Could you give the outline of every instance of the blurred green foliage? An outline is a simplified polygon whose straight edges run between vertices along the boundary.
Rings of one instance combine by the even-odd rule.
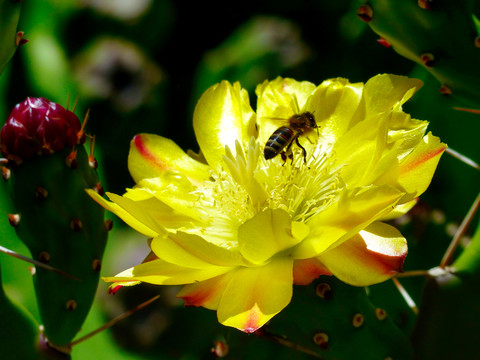
[[[95,151],[99,162],[103,185],[108,192],[121,193],[133,184],[127,169],[129,142],[136,133],[152,132],[172,139],[185,149],[197,150],[191,122],[195,102],[206,88],[222,79],[240,82],[253,95],[256,84],[279,75],[318,83],[330,77],[344,77],[353,81],[365,81],[373,75],[385,72],[412,76],[422,79],[425,85],[404,108],[414,117],[430,121],[430,130],[451,147],[480,162],[478,138],[480,131],[480,116],[454,110],[455,100],[439,94],[437,81],[422,68],[377,43],[378,36],[356,17],[357,1],[248,1],[234,5],[225,1],[222,6],[201,2],[183,3],[165,0],[30,0],[23,2],[19,28],[30,42],[18,51],[0,79],[0,121],[5,121],[10,108],[28,96],[42,96],[71,107],[78,100],[76,112],[81,119],[90,108],[87,132],[96,136]],[[210,350],[224,329],[217,323],[214,312],[197,308],[186,308],[174,297],[175,289],[141,285],[133,289],[124,289],[114,296],[107,296],[107,285],[101,282],[94,306],[79,336],[87,333],[122,312],[159,293],[161,299],[113,328],[75,347],[72,354],[74,360],[97,358],[107,359],[213,359]],[[409,241],[410,251],[404,270],[428,269],[438,264],[452,236],[452,230],[460,222],[475,198],[480,177],[479,172],[444,154],[430,188],[410,215],[397,224]],[[116,218],[109,240],[102,275],[111,275],[142,261],[147,251],[146,239],[130,230]],[[27,265],[0,253],[4,286],[10,296],[24,305],[39,320]],[[413,329],[414,315],[389,281],[368,289],[373,302],[387,311],[398,326],[408,334]],[[5,216],[0,218],[0,244],[28,256],[28,251],[17,239]],[[401,280],[416,302],[420,300],[424,278]],[[0,189],[1,213],[9,212],[10,205],[3,183]]]

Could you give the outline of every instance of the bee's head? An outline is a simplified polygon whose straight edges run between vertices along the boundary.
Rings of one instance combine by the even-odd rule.
[[[309,122],[309,124],[308,122],[309,127],[313,128],[317,128],[318,127],[314,116],[313,113],[309,112],[305,112],[305,116],[306,116]]]

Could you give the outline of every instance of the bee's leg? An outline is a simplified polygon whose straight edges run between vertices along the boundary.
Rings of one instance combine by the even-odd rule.
[[[303,152],[304,161],[305,165],[307,163],[306,158],[307,153],[306,152],[305,148],[300,144],[298,138],[296,138],[296,144],[301,148]]]
[[[280,154],[283,161],[283,165],[285,165],[287,158],[286,152],[284,151],[283,150]]]

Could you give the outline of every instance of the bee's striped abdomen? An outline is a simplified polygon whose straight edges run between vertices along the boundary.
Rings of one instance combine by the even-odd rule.
[[[291,141],[294,137],[295,134],[293,130],[287,127],[280,127],[271,135],[266,144],[264,150],[264,156],[266,160],[272,159],[282,151]]]

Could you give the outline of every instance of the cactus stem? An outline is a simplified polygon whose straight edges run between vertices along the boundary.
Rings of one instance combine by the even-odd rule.
[[[62,275],[78,281],[82,281],[80,279],[60,270],[39,261],[26,257],[6,248],[2,246],[0,246],[0,252],[5,253],[3,254],[9,255],[16,258],[32,264],[39,267],[46,269],[46,270],[55,272]],[[35,267],[31,267],[33,268],[32,273],[33,276],[35,273]]]
[[[225,357],[228,355],[229,351],[229,347],[227,343],[223,341],[217,341],[216,340],[215,345],[211,350],[211,351],[216,357],[221,358]]]
[[[20,221],[20,214],[8,214],[8,220],[11,226],[13,227],[17,227],[19,225]]]
[[[76,110],[76,108],[78,104],[78,96],[75,100],[74,105],[72,111],[73,112],[77,111]]]
[[[111,219],[107,219],[104,224],[105,224],[105,227],[107,230],[108,231],[112,230],[113,226],[113,221]]]
[[[86,136],[84,131],[89,118],[90,109],[87,109],[85,116],[80,129],[77,134],[78,143],[83,143],[85,140],[85,136]],[[73,113],[74,112],[77,105],[78,99],[77,97],[75,104],[74,105]]]
[[[386,319],[387,315],[387,313],[384,309],[380,308],[376,308],[378,309],[375,309],[375,314],[377,319],[381,321]]]
[[[352,325],[356,328],[357,328],[361,327],[364,323],[365,320],[363,315],[360,313],[358,313],[354,315],[352,319]]]
[[[322,298],[329,300],[333,297],[333,293],[331,287],[328,283],[319,283],[316,287],[316,295]]]
[[[90,153],[88,157],[88,160],[89,166],[95,170],[98,168],[98,163],[95,157],[94,156],[95,140],[95,136],[93,136],[91,137],[90,146]]]
[[[328,335],[324,332],[319,332],[314,335],[313,338],[314,343],[323,349],[327,349],[329,345],[328,340],[329,342],[329,338]]]
[[[392,278],[392,279],[395,285],[407,304],[410,308],[417,316],[419,311],[417,306],[414,301],[403,286],[396,277]]]
[[[78,232],[79,232],[83,229],[82,228],[83,225],[81,220],[77,218],[75,218],[70,221],[70,227],[73,231]]]
[[[357,10],[357,17],[361,20],[367,23],[371,21],[373,17],[373,10],[371,6],[367,4],[360,6]]]
[[[70,358],[69,355],[72,349],[67,346],[59,346],[51,342],[44,334],[44,326],[40,324],[39,329],[41,333],[39,341],[39,347],[42,353],[47,355],[51,359],[61,359]]]
[[[25,45],[29,40],[24,38],[24,33],[23,31],[19,31],[16,33],[15,42],[18,48],[18,46],[20,46]]]
[[[387,48],[390,48],[391,46],[391,45],[385,38],[381,37],[376,41],[379,43],[379,44]]]
[[[92,267],[94,271],[99,272],[100,272],[101,268],[101,261],[98,259],[94,259],[92,263]]]
[[[480,192],[472,205],[467,214],[460,225],[453,238],[449,246],[442,259],[440,264],[440,268],[444,268],[450,264],[452,260],[455,251],[460,243],[463,236],[467,230],[476,213],[480,207]]]
[[[69,168],[76,169],[78,168],[77,156],[77,152],[74,148],[71,153],[67,156],[65,160],[66,164]]]
[[[443,84],[439,90],[440,93],[444,95],[450,95],[452,94],[452,90],[447,85]]]
[[[158,299],[161,295],[156,295],[156,296],[140,304],[134,308],[129,310],[118,316],[113,319],[100,327],[86,335],[70,343],[68,347],[72,347],[86,340],[100,332],[105,330],[109,328],[128,317],[138,311],[142,309]]]
[[[447,148],[445,152],[457,159],[474,168],[477,170],[480,170],[480,165],[468,157],[456,151],[451,148]],[[467,109],[456,108],[454,109],[466,111],[470,109]]]
[[[11,170],[5,166],[2,166],[1,169],[1,175],[4,181],[8,181],[10,179],[11,175]]]
[[[468,112],[476,114],[480,114],[480,110],[478,109],[463,108],[459,107],[454,107],[455,110],[464,111],[464,112]]]
[[[396,274],[397,277],[407,277],[424,276],[428,276],[428,271],[424,270],[411,270],[413,271],[408,271]]]
[[[43,263],[47,264],[50,260],[51,256],[47,251],[41,251],[39,255],[39,260]]]
[[[40,200],[42,200],[46,199],[48,195],[48,191],[43,187],[41,186],[37,186],[35,190],[35,197]]]
[[[74,311],[77,307],[77,302],[75,300],[71,299],[66,302],[66,309],[70,311]]]
[[[432,0],[418,0],[418,6],[423,9],[427,10],[431,10],[432,8]]]
[[[420,59],[425,66],[430,68],[434,66],[434,58],[433,54],[429,53],[425,53],[420,56]]]

